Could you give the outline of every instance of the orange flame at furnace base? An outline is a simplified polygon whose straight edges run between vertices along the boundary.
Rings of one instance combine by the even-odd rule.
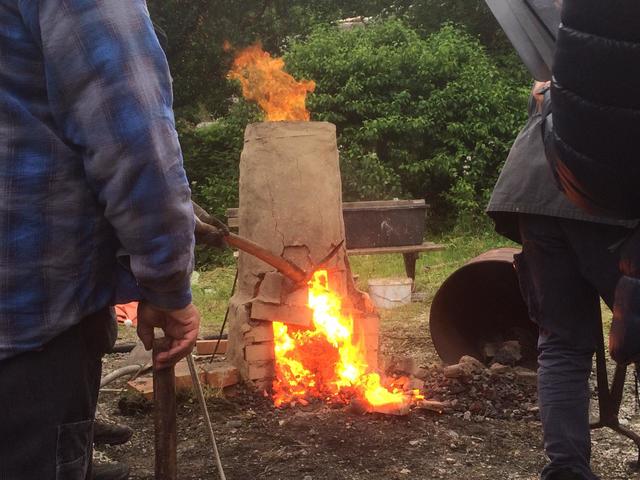
[[[273,399],[276,407],[297,403],[306,404],[311,399],[347,404],[353,400],[363,404],[368,411],[408,409],[415,399],[423,398],[418,391],[407,392],[392,385],[388,388],[383,385],[379,374],[369,371],[366,361],[366,352],[362,340],[354,344],[354,322],[351,316],[342,314],[342,300],[336,293],[330,290],[328,272],[322,269],[315,273],[309,285],[308,306],[313,312],[313,329],[303,329],[279,322],[273,322],[276,365],[276,378],[273,384]]]

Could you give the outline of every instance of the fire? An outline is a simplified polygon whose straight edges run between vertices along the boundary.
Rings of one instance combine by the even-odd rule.
[[[264,111],[268,121],[309,121],[310,114],[306,107],[306,98],[307,94],[314,91],[316,84],[312,81],[296,81],[291,75],[284,71],[284,62],[282,58],[274,58],[264,51],[259,43],[238,52],[235,58],[228,78],[240,80],[244,97],[249,100],[256,101]]]
[[[354,322],[351,316],[342,314],[342,299],[330,289],[328,271],[322,270],[316,272],[309,284],[308,297],[308,306],[313,312],[313,329],[298,329],[279,322],[273,322],[276,364],[276,378],[273,384],[274,402],[277,407],[296,402],[306,404],[313,398],[343,403],[358,399],[369,407],[392,406],[408,406],[413,400],[422,398],[418,391],[407,392],[395,386],[385,387],[379,374],[368,370],[363,339],[354,343]]]

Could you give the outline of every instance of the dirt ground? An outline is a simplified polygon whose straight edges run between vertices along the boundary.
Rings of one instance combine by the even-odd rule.
[[[221,395],[209,395],[208,402],[227,479],[322,480],[465,479],[535,480],[545,461],[541,445],[541,427],[537,417],[534,385],[519,385],[509,376],[496,380],[480,375],[465,383],[445,379],[429,337],[426,312],[411,322],[383,321],[380,352],[387,357],[397,354],[410,355],[429,372],[426,383],[427,396],[438,399],[456,399],[456,407],[443,415],[418,409],[403,417],[356,413],[349,407],[334,408],[320,404],[278,410],[261,394],[239,386]],[[130,425],[136,432],[127,445],[99,448],[98,457],[126,462],[131,466],[133,479],[153,479],[153,406],[147,402],[132,402],[131,395],[110,391],[101,393],[99,410],[113,420]],[[178,418],[178,455],[180,479],[217,479],[212,451],[197,401],[187,396],[179,399]],[[593,468],[605,480],[640,478],[630,465],[638,456],[633,443],[609,431],[599,430],[593,434]],[[640,432],[640,419],[635,409],[632,380],[630,374],[620,421]],[[123,355],[109,355],[104,370],[111,370],[123,362]],[[123,386],[124,381],[109,386],[113,391]],[[595,402],[592,414],[598,414]]]

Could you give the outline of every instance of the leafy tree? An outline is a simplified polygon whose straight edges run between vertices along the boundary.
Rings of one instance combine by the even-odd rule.
[[[290,38],[303,38],[316,24],[333,22],[346,16],[363,14],[372,15],[383,9],[385,1],[343,0],[330,0],[319,2],[310,0],[183,0],[149,0],[149,9],[154,22],[166,32],[168,40],[166,51],[174,80],[174,103],[179,115],[194,118],[204,110],[204,114],[225,114],[235,90],[225,79],[234,53],[224,51],[225,42],[241,48],[259,40],[271,53],[280,54]]]
[[[382,9],[383,15],[393,15],[403,18],[409,25],[418,30],[423,37],[439,30],[443,25],[451,23],[464,28],[471,35],[475,37],[480,41],[505,77],[509,78],[516,82],[524,84],[531,81],[530,76],[496,20],[484,0],[391,0],[389,5]]]
[[[524,72],[483,0],[324,0],[320,2],[312,0],[206,0],[148,0],[150,11],[155,22],[166,31],[168,39],[167,54],[174,79],[175,105],[179,116],[195,119],[225,114],[235,90],[225,79],[231,62],[232,52],[225,52],[223,47],[226,41],[240,48],[260,40],[266,49],[275,54],[282,54],[291,40],[301,41],[319,24],[328,25],[342,18],[361,15],[371,17],[386,17],[390,15],[402,17],[423,36],[435,32],[446,22],[464,25],[471,34],[476,36],[499,57],[507,75],[523,78]]]
[[[383,10],[403,17],[410,25],[417,29],[424,35],[438,31],[446,22],[464,26],[471,35],[478,37],[485,46],[502,48],[504,37],[498,24],[491,13],[484,0],[394,0]]]
[[[310,78],[317,82],[316,92],[309,98],[309,105],[315,119],[331,121],[338,126],[340,145],[345,161],[345,194],[354,197],[368,191],[378,197],[396,195],[398,188],[413,197],[427,199],[437,216],[454,218],[457,212],[481,209],[518,130],[524,121],[527,90],[504,79],[479,42],[459,28],[449,25],[425,38],[399,20],[378,21],[366,27],[349,30],[319,27],[304,41],[294,42],[286,56],[287,66],[299,77]]]
[[[227,208],[236,207],[238,203],[238,167],[244,139],[244,131],[248,123],[259,121],[262,115],[255,106],[241,100],[233,104],[227,116],[198,126],[181,119],[177,124],[186,169],[189,175],[193,197],[212,214],[223,217]]]

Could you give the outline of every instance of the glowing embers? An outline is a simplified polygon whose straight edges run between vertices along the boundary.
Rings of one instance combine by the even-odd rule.
[[[305,329],[273,321],[275,347],[276,377],[273,384],[273,397],[276,407],[294,403],[306,404],[313,399],[346,404],[356,399],[371,411],[380,407],[407,408],[414,400],[422,398],[418,391],[407,391],[400,386],[384,385],[379,374],[370,370],[366,360],[365,344],[361,336],[355,341],[353,317],[343,314],[342,300],[330,287],[327,270],[320,270],[315,273],[308,289],[308,306],[313,312],[313,325],[311,329]]]

